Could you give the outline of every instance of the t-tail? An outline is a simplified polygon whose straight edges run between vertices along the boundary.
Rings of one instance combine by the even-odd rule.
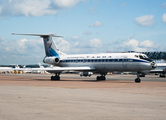
[[[39,37],[43,38],[44,45],[45,49],[45,53],[46,55],[44,59],[43,60],[44,63],[52,64],[57,65],[60,61],[62,55],[64,55],[64,53],[60,52],[59,49],[58,50],[52,38],[53,37],[63,37],[61,36],[57,36],[53,34],[23,34],[11,33],[14,35],[24,35],[37,36],[41,36]]]

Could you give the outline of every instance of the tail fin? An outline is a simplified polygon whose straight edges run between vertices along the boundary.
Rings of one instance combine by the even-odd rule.
[[[18,64],[15,64],[15,68],[18,69],[20,68]]]
[[[46,56],[56,57],[60,58],[58,53],[59,51],[56,46],[51,36],[42,36],[44,43],[45,50]]]
[[[39,36],[43,38],[45,50],[46,56],[55,57],[59,58],[60,59],[59,53],[60,54],[61,54],[63,53],[59,51],[59,48],[58,50],[52,38],[53,37],[63,37],[61,36],[57,36],[53,34],[21,34],[11,33],[14,35],[26,35],[35,36]]]
[[[44,66],[42,64],[38,63],[40,68],[44,68]]]

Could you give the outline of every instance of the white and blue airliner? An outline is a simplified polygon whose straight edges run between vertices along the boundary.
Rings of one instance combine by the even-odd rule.
[[[137,77],[134,81],[138,83],[142,80],[138,77],[140,77],[140,74],[148,72],[153,69],[156,68],[156,63],[150,59],[144,54],[136,53],[109,53],[89,54],[82,54],[68,55],[58,50],[52,38],[53,37],[60,37],[62,36],[57,36],[53,34],[19,34],[13,33],[13,35],[24,35],[39,36],[43,38],[45,50],[46,55],[43,60],[44,63],[53,65],[59,67],[55,67],[43,68],[41,69],[55,74],[55,76],[51,76],[51,80],[60,80],[60,75],[62,71],[66,71],[70,70],[86,72],[90,71],[91,72],[95,72],[100,74],[100,76],[97,76],[96,80],[106,80],[106,76],[108,72],[117,71],[123,72],[122,71],[128,72],[126,71],[133,72],[137,72]]]

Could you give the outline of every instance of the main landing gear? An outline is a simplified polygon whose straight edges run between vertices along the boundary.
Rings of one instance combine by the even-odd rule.
[[[165,77],[165,74],[160,74],[159,77]]]
[[[98,81],[101,80],[106,80],[106,77],[104,76],[97,76],[96,80]]]
[[[105,75],[108,73],[103,73],[105,74],[101,74],[101,76],[97,76],[96,79],[98,81],[102,80],[106,80],[106,79]]]
[[[135,83],[140,83],[141,81],[142,80],[138,77],[140,77],[140,73],[137,73],[137,78],[135,79]]]
[[[61,74],[56,73],[55,76],[51,76],[51,81],[59,81],[60,80],[60,76],[59,75]]]

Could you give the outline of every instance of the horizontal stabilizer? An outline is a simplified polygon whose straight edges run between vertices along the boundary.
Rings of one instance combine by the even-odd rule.
[[[12,35],[23,35],[36,36],[44,37],[48,36],[55,37],[64,37],[62,36],[57,36],[54,34],[22,34],[16,33],[12,33]]]

